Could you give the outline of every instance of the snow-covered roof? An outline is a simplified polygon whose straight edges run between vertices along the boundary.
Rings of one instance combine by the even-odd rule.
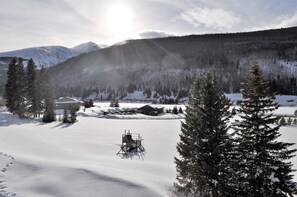
[[[74,98],[66,97],[61,97],[57,100],[56,101],[55,103],[57,104],[58,103],[80,103],[82,102]]]

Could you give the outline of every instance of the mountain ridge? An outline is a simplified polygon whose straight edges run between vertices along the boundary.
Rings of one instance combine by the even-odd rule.
[[[81,95],[84,90],[91,87],[97,87],[102,90],[111,89],[126,93],[130,90],[144,90],[149,88],[158,92],[176,93],[184,88],[187,92],[190,88],[193,78],[197,73],[201,75],[211,68],[218,74],[219,80],[226,92],[240,92],[240,83],[245,79],[245,75],[248,71],[253,59],[256,59],[265,73],[266,77],[272,80],[284,80],[289,83],[291,77],[297,76],[297,27],[279,29],[250,32],[243,32],[227,34],[215,34],[195,35],[161,38],[130,40],[96,51],[78,56],[61,63],[51,68],[50,73],[55,82],[56,87],[67,87],[80,90],[74,95]],[[283,88],[287,90],[289,86]],[[297,94],[297,89],[293,88]],[[68,92],[73,95],[74,93]]]
[[[50,67],[57,64],[62,62],[68,59],[79,55],[85,53],[101,49],[101,47],[95,43],[91,42],[87,42],[76,46],[71,48],[66,47],[62,46],[47,46],[33,47],[16,50],[12,51],[2,52],[0,53],[0,57],[20,57],[26,60],[32,58],[39,69],[41,66]]]

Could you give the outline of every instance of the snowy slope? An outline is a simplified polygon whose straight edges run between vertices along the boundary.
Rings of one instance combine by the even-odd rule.
[[[50,46],[36,47],[23,49],[12,51],[0,53],[0,57],[21,57],[25,59],[28,59],[32,58],[39,69],[43,64],[45,67],[49,67],[55,65],[64,61],[68,59],[76,56],[83,53],[87,53],[94,50],[98,50],[99,48],[100,47],[96,44],[91,42],[89,42],[77,46],[72,48],[69,48],[61,46]]]
[[[133,196],[149,197],[182,196],[174,191],[173,183],[175,182],[176,173],[174,161],[174,156],[177,156],[176,145],[179,139],[180,127],[180,119],[165,120],[139,119],[135,116],[135,120],[107,119],[79,116],[76,124],[64,124],[57,121],[49,124],[44,124],[37,120],[24,119],[20,120],[6,111],[4,108],[0,108],[0,196],[45,197],[52,197],[61,196],[66,197],[99,196],[111,197],[116,196],[128,197]],[[141,135],[144,139],[143,144],[147,152],[124,157],[115,155],[120,150],[121,135],[126,128]],[[287,142],[296,142],[296,126],[286,126],[281,128],[281,140]],[[279,109],[279,113],[286,113],[288,107]],[[297,164],[297,156],[292,161],[296,170]],[[123,104],[123,107],[132,107],[132,104]],[[108,106],[100,105],[101,109]],[[294,181],[297,180],[295,171]],[[296,111],[296,106],[291,109]]]
[[[0,152],[4,152],[0,157],[0,170],[5,168],[4,172],[0,172],[0,193],[9,196],[15,195],[25,197],[50,197],[59,196],[70,197],[93,196],[121,196],[125,197],[136,196],[150,197],[177,196],[173,192],[173,184],[175,177],[174,157],[176,153],[175,147],[178,137],[180,120],[157,120],[153,121],[143,120],[125,120],[103,119],[92,117],[78,117],[78,123],[71,125],[66,125],[59,122],[48,124],[43,124],[38,121],[26,120],[20,120],[0,108]],[[142,154],[136,154],[128,158],[116,155],[120,148],[121,138],[124,129],[129,129],[134,132],[140,132],[144,139],[143,145],[148,151]]]
[[[88,43],[84,43],[76,46],[72,48],[70,48],[74,51],[75,51],[80,54],[87,53],[97,50],[101,49],[101,47],[95,43],[93,42],[86,42]]]

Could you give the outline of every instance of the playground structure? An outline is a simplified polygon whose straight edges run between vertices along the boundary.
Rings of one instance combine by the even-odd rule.
[[[124,134],[122,134],[122,143],[121,148],[117,154],[117,155],[122,154],[127,154],[131,152],[141,152],[145,151],[145,149],[142,145],[143,138],[137,133],[131,133],[130,130],[126,131],[125,129]]]

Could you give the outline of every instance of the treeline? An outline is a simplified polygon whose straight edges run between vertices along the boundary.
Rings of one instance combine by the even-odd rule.
[[[196,77],[192,87],[189,104],[186,109],[185,121],[182,122],[180,140],[177,145],[177,149],[179,156],[175,158],[177,173],[177,181],[176,186],[179,190],[187,195],[192,196],[231,197],[250,197],[255,196],[259,197],[274,196],[293,196],[297,194],[297,186],[293,179],[293,174],[292,164],[289,160],[295,156],[296,149],[292,149],[293,143],[288,143],[277,141],[280,136],[278,121],[278,117],[273,116],[273,111],[277,109],[278,105],[274,100],[274,94],[270,91],[269,82],[265,80],[258,65],[254,63],[250,72],[249,76],[242,86],[243,99],[237,112],[240,113],[240,120],[236,120],[230,126],[230,120],[232,116],[232,112],[230,109],[231,103],[225,96],[215,74],[209,72],[205,78]]]
[[[105,97],[101,96],[99,96],[98,100],[109,100],[115,97],[120,99],[126,96],[130,93],[134,93],[136,91],[141,91],[145,95],[147,99],[161,99],[166,100],[171,98],[168,97],[172,97],[178,100],[184,98],[188,97],[189,93],[189,88],[182,88],[180,89],[176,88],[162,87],[161,85],[155,88],[152,88],[144,86],[138,86],[133,83],[130,84],[126,86],[121,86],[117,88],[101,88],[97,86],[88,88],[74,87],[61,87],[59,86],[55,87],[55,91],[56,95],[59,95],[59,97],[71,96],[78,97],[82,97],[83,100],[89,96],[93,94],[100,95],[98,94],[105,95]]]
[[[7,82],[5,85],[5,90],[4,97],[6,100],[6,106],[11,113],[16,114],[21,118],[28,117],[40,117],[43,113],[43,122],[50,122],[55,120],[55,111],[54,113],[55,106],[54,95],[50,79],[47,71],[43,66],[40,70],[36,70],[35,62],[30,58],[26,67],[24,66],[22,58],[18,59],[12,59],[8,66],[7,77]]]
[[[285,76],[287,77],[281,77],[278,75],[276,79],[270,79],[270,85],[272,90],[279,94],[288,95],[297,95],[297,82],[296,77],[292,76],[291,77]]]
[[[79,87],[67,87],[55,86],[55,92],[58,97],[72,96],[77,97],[82,97],[83,100],[93,94],[98,95],[102,95],[97,98],[99,100],[109,100],[115,97],[120,99],[126,97],[129,93],[133,93],[136,91],[141,91],[145,95],[147,99],[158,100],[164,100],[172,98],[179,100],[188,97],[190,92],[190,84],[186,85],[174,86],[168,83],[159,83],[156,85],[151,87],[146,85],[138,85],[131,83],[125,86],[113,87],[114,88],[109,87],[105,88],[106,87],[95,86],[87,88]],[[266,78],[270,83],[271,90],[277,94],[286,95],[297,95],[297,82],[296,77],[292,76],[282,76],[278,75],[277,78]],[[240,84],[243,82],[237,78],[239,77],[235,74],[234,76],[224,76],[225,80],[218,76],[218,80],[221,85],[222,89],[225,93],[236,93],[240,92]],[[191,77],[189,80],[193,80]]]

